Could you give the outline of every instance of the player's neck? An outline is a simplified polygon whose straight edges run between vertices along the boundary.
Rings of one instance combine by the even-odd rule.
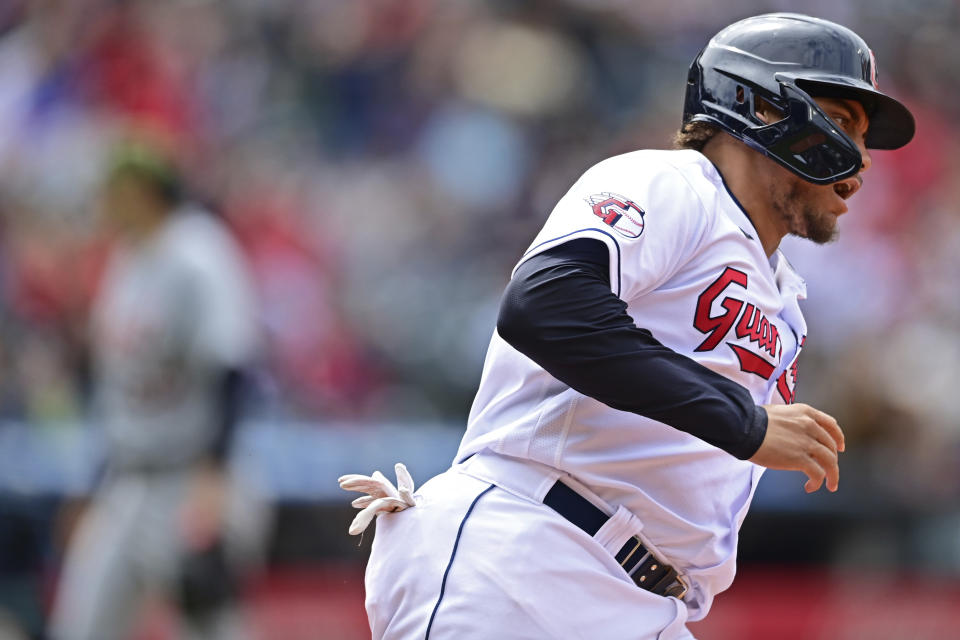
[[[761,156],[738,141],[726,136],[718,136],[706,146],[702,152],[714,165],[722,175],[726,185],[752,223],[765,252],[768,257],[772,256],[786,234],[786,230],[781,229],[775,212],[772,207],[769,192],[766,186],[767,175],[762,168],[757,168],[754,155]]]

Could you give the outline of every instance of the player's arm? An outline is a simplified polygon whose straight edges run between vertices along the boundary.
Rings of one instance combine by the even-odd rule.
[[[217,401],[218,407],[215,434],[211,441],[207,456],[210,463],[219,466],[223,466],[229,455],[236,431],[236,427],[240,417],[245,375],[243,371],[237,368],[224,367],[218,375],[217,392]]]
[[[216,374],[215,392],[216,414],[213,436],[203,457],[197,463],[191,476],[189,489],[180,513],[180,530],[187,548],[199,551],[205,551],[214,547],[221,537],[229,483],[227,469],[231,448],[234,442],[240,415],[244,383],[244,375],[240,370],[223,366]]]
[[[517,269],[502,299],[497,332],[509,343],[565,384],[614,408],[646,416],[685,431],[744,460],[760,453],[765,457],[756,463],[775,468],[804,470],[813,482],[817,476],[832,488],[836,486],[836,451],[839,441],[826,437],[803,440],[794,434],[798,428],[812,432],[807,426],[809,407],[758,407],[745,387],[660,344],[649,331],[638,327],[626,310],[626,303],[610,291],[608,262],[610,253],[601,241],[577,238],[528,259]],[[774,437],[766,439],[769,421]]]
[[[500,336],[565,384],[614,408],[643,415],[694,435],[744,460],[759,449],[768,424],[765,410],[756,406],[746,388],[659,343],[648,330],[639,328],[627,312],[627,304],[610,290],[607,246],[595,239],[575,239],[528,259],[517,269],[503,297],[497,326]]]
[[[243,373],[237,369],[222,367],[217,373],[216,393],[217,413],[214,436],[204,457],[195,468],[180,513],[180,532],[183,549],[177,569],[177,579],[174,585],[174,594],[181,609],[190,617],[202,618],[221,607],[235,594],[236,585],[228,564],[224,543],[224,532],[229,490],[229,479],[227,467],[231,447],[234,441],[242,397]]]

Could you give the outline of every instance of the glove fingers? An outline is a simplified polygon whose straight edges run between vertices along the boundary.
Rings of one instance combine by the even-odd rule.
[[[394,496],[395,490],[389,482],[380,473],[379,480],[376,476],[378,472],[372,477],[355,474],[343,476],[339,479],[339,487],[345,490],[355,491],[363,493],[367,493],[377,498]]]
[[[348,530],[351,535],[357,535],[363,532],[379,513],[401,511],[417,504],[413,498],[414,484],[412,477],[403,463],[396,463],[395,468],[399,489],[379,471],[374,471],[372,475],[350,474],[342,476],[337,480],[341,489],[369,494],[357,498],[350,503],[356,508],[361,509],[352,522]]]
[[[377,499],[382,499],[370,495],[357,498],[351,502],[351,506],[355,508],[362,509],[366,507]]]
[[[395,466],[395,471],[397,475],[397,482],[399,497],[409,506],[415,506],[415,502],[413,498],[414,482],[409,472],[403,463],[398,462]]]
[[[341,487],[345,484],[357,480],[368,480],[371,478],[365,475],[359,474],[346,474],[338,478],[338,482]]]
[[[364,532],[370,523],[377,514],[377,512],[367,507],[358,513],[350,525],[348,531],[349,535],[358,535]]]
[[[385,495],[390,497],[399,498],[399,493],[393,483],[388,479],[378,470],[372,474],[372,478],[378,482],[381,490]]]
[[[376,498],[393,497],[379,485],[364,485],[362,486],[341,486],[342,489],[368,494]]]
[[[406,509],[407,505],[400,499],[388,497],[374,500],[355,517],[348,530],[349,535],[357,535],[363,532],[369,525],[376,516],[380,513],[398,511]]]
[[[376,486],[377,482],[369,476],[358,474],[350,474],[339,477],[338,481],[340,488],[351,490],[361,490],[367,486]]]

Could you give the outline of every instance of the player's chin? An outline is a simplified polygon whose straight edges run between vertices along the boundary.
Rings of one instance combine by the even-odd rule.
[[[823,211],[815,214],[809,214],[804,217],[804,226],[803,230],[795,234],[818,244],[826,244],[836,240],[838,233],[838,228],[837,219],[840,214],[827,211]]]

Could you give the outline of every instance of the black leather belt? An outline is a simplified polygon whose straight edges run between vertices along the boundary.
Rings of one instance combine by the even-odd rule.
[[[687,586],[674,568],[660,561],[645,547],[638,536],[632,536],[615,555],[616,560],[638,586],[657,595],[682,598],[687,590]],[[548,492],[542,502],[593,537],[609,518],[604,512],[564,483],[558,480]]]

